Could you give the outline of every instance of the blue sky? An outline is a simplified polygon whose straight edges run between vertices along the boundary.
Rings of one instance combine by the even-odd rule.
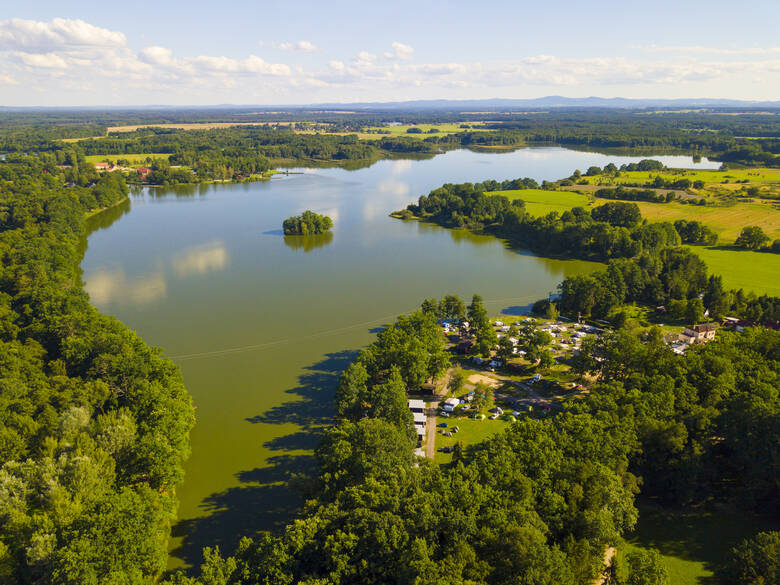
[[[521,98],[547,95],[625,97],[780,99],[780,2],[773,0],[747,2],[743,13],[733,1],[579,2],[491,2],[423,0],[382,2],[334,0],[327,2],[294,1],[146,2],[109,3],[88,1],[54,2],[38,0],[9,6],[0,19],[0,105],[286,104],[450,98]]]

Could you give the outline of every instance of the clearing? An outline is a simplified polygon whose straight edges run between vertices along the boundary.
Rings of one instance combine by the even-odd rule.
[[[556,191],[537,189],[524,189],[520,190],[494,191],[486,193],[486,195],[502,195],[507,197],[511,200],[520,199],[525,202],[525,209],[528,214],[534,217],[540,217],[552,212],[562,213],[574,207],[587,207],[591,200],[586,196],[578,193],[567,191]]]
[[[763,530],[778,530],[777,525],[773,525],[768,519],[745,513],[719,511],[673,510],[645,504],[639,504],[640,520],[634,533],[627,538],[627,546],[619,547],[620,554],[638,549],[655,548],[661,553],[663,562],[669,575],[669,582],[675,585],[703,585],[713,583],[713,570],[727,558],[731,549],[743,539],[754,536],[756,532]]]

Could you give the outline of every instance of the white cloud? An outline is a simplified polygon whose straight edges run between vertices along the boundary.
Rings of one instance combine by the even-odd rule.
[[[731,48],[700,46],[665,46],[649,45],[632,47],[651,52],[689,54],[733,55],[751,55],[755,56],[780,54],[780,47],[753,47]]]
[[[420,62],[411,46],[395,41],[387,52],[362,51],[349,60],[323,58],[320,65],[271,63],[256,55],[180,55],[171,47],[149,46],[138,51],[131,50],[124,34],[78,20],[56,19],[46,22],[15,19],[0,22],[0,79],[5,103],[27,105],[32,95],[47,96],[52,101],[45,105],[64,105],[63,94],[75,105],[124,99],[126,103],[214,103],[218,102],[267,103],[300,103],[322,101],[477,97],[489,95],[524,96],[563,91],[570,94],[619,95],[671,96],[760,97],[771,100],[780,94],[780,48],[647,47],[641,57],[568,57],[548,54],[524,55],[500,61],[470,62]],[[293,43],[261,44],[291,51],[319,50],[310,40]]]
[[[404,44],[399,42],[393,42],[392,44],[393,52],[384,52],[384,57],[388,59],[410,60],[414,52],[413,47]]]
[[[121,47],[126,45],[126,38],[123,33],[94,26],[81,20],[75,20],[56,18],[48,22],[35,21],[15,18],[10,20],[0,21],[0,50],[22,50],[30,52],[49,52],[53,50],[65,48],[94,47]]]
[[[278,44],[277,48],[287,51],[312,52],[320,50],[321,49],[309,41],[302,40],[294,43],[288,42]]]
[[[42,54],[18,52],[14,52],[13,55],[15,57],[24,64],[30,67],[53,69],[64,69],[68,66],[64,59],[55,53],[48,53]]]

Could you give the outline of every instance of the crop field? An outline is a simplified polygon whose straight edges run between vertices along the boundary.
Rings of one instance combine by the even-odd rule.
[[[487,193],[489,195],[497,194],[507,196],[510,200],[521,199],[525,202],[526,213],[537,218],[545,215],[552,211],[562,213],[574,207],[587,207],[590,201],[587,196],[577,193],[566,191],[553,191],[537,189],[526,189],[522,190],[499,191]]]
[[[107,160],[115,164],[117,160],[121,159],[128,160],[131,165],[137,165],[139,166],[145,164],[148,158],[157,159],[166,159],[171,155],[166,153],[147,153],[143,154],[125,154],[117,155],[113,154],[95,155],[89,155],[85,156],[86,162],[93,163],[103,162]]]
[[[707,264],[708,272],[722,276],[725,288],[743,289],[747,292],[751,291],[757,294],[766,294],[780,297],[780,254],[695,246],[690,249],[695,253]]]

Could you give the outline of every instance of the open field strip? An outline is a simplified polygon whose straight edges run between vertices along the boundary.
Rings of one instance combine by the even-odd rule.
[[[507,197],[511,200],[520,199],[525,202],[525,209],[528,214],[534,217],[540,217],[545,215],[552,211],[562,213],[574,207],[587,207],[590,201],[587,196],[577,193],[565,191],[554,191],[538,189],[525,189],[521,190],[496,191],[487,193],[487,195],[502,195]]]

